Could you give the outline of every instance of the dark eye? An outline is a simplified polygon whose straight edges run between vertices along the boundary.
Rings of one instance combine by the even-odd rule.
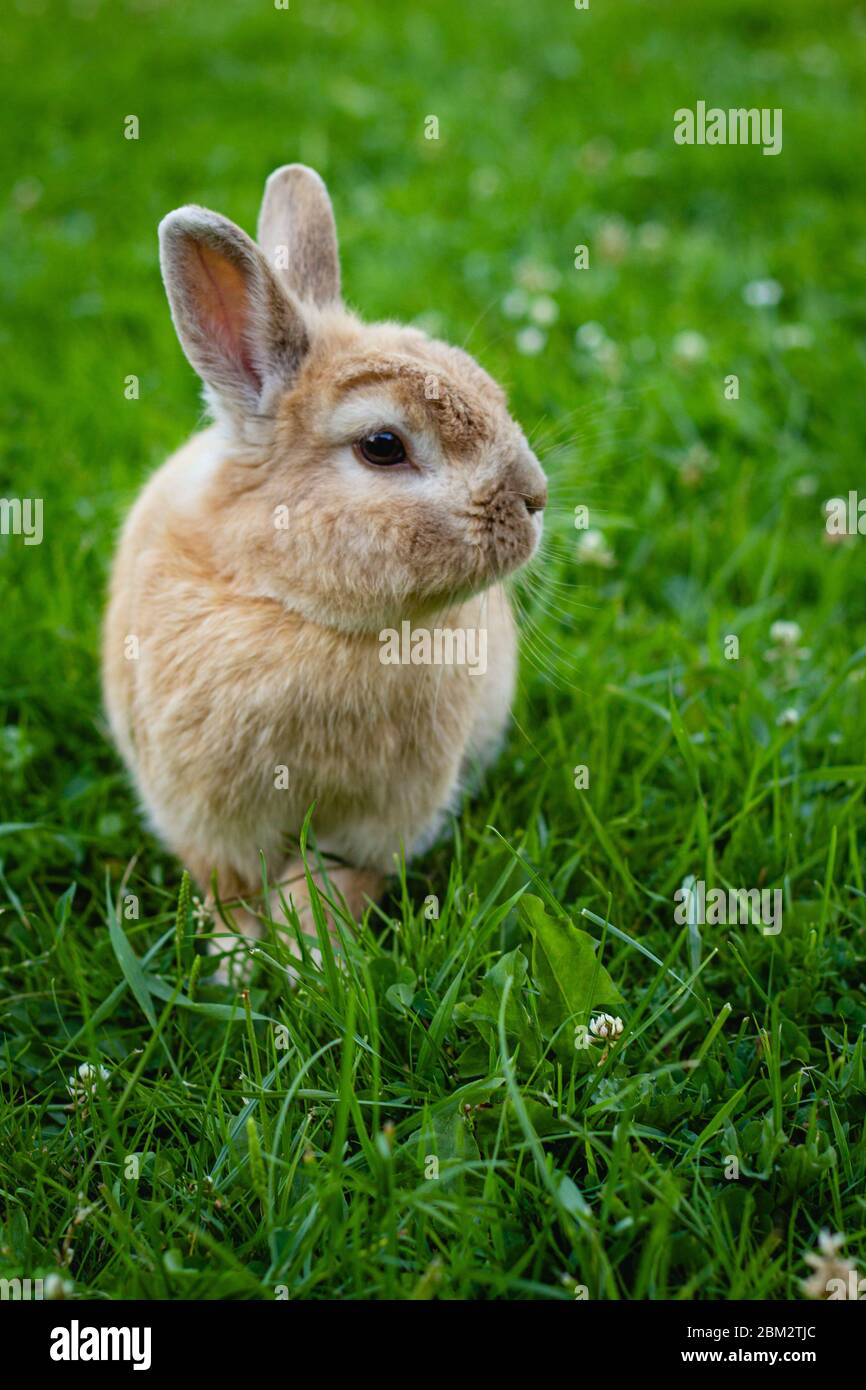
[[[356,447],[363,458],[369,463],[380,466],[390,466],[406,461],[406,450],[399,436],[391,431],[384,430],[375,432],[361,439]]]

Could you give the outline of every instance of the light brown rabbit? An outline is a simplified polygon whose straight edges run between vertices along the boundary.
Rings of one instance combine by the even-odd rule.
[[[149,481],[126,521],[115,561],[104,633],[104,692],[111,728],[155,830],[205,889],[216,870],[221,897],[253,898],[262,887],[261,852],[271,876],[308,924],[309,901],[296,845],[308,808],[333,894],[357,917],[404,851],[409,858],[431,844],[457,800],[466,772],[492,760],[507,725],[515,675],[515,625],[501,579],[530,558],[539,543],[546,492],[545,478],[500,389],[467,354],[398,324],[363,325],[341,302],[337,243],[331,203],[321,178],[303,165],[279,168],[267,181],[256,243],[225,217],[193,205],[174,210],[159,226],[161,267],[175,328],[188,359],[203,380],[214,423],[183,446]],[[256,935],[256,917],[239,914],[241,930]]]

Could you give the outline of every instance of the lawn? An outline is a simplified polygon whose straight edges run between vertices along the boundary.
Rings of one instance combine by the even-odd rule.
[[[0,1277],[58,1275],[70,1296],[199,1299],[800,1299],[822,1229],[846,1237],[841,1254],[866,1271],[864,1094],[866,538],[827,536],[824,500],[864,487],[862,152],[857,137],[866,16],[837,0],[744,0],[482,3],[317,0],[162,3],[158,0],[21,0],[3,19],[1,496],[43,500],[43,541],[0,535]],[[105,730],[97,654],[105,582],[118,525],[144,479],[202,420],[197,383],[176,342],[158,272],[156,224],[175,205],[198,201],[253,229],[265,176],[294,159],[319,169],[338,213],[346,298],[366,316],[410,320],[467,348],[503,383],[552,480],[544,549],[514,589],[523,635],[520,689],[507,748],[441,844],[407,868],[360,930],[345,970],[307,968],[290,991],[285,943],[272,931],[245,996],[211,981],[204,922],[179,865],[149,834]],[[697,104],[783,109],[783,151],[675,144],[673,111]],[[779,891],[781,931],[756,921],[679,923],[675,894],[690,876],[711,888]],[[582,1044],[600,1006],[623,1021],[621,1037]]]

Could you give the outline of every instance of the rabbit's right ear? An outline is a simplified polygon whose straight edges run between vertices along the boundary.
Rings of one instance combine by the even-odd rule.
[[[261,251],[245,233],[231,221],[202,207],[188,206],[170,213],[159,225],[161,269],[177,334],[188,360],[205,383],[214,404],[239,415],[255,415],[271,385],[291,383],[310,344],[300,308],[277,281]]]
[[[268,260],[290,292],[317,305],[325,305],[340,299],[340,270],[337,237],[332,205],[324,182],[314,170],[302,164],[290,164],[276,169],[267,180],[258,222],[257,240]]]

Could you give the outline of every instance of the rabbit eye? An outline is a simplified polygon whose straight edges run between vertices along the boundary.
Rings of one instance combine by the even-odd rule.
[[[360,440],[356,447],[361,456],[369,463],[379,466],[389,466],[401,463],[406,460],[406,450],[400,437],[392,431],[383,430],[371,434]]]

